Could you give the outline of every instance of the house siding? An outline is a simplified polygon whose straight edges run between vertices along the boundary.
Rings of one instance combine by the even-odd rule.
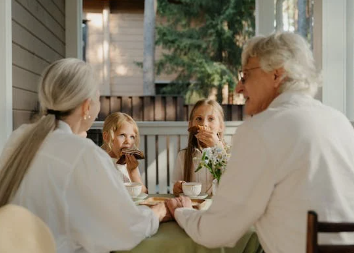
[[[110,67],[109,80],[109,91],[111,96],[139,96],[143,95],[143,70],[135,62],[143,62],[144,48],[144,1],[138,0],[126,0],[114,1],[110,1],[109,30],[109,63]],[[103,15],[104,1],[83,0],[83,9],[84,15],[87,20],[88,29],[87,38],[86,57],[87,61],[93,66],[102,88],[100,93],[105,94],[105,90],[103,72],[103,67],[105,63],[103,57],[104,31]],[[168,82],[174,79],[175,75],[162,75],[154,77],[156,82]],[[155,60],[159,59],[162,55],[162,51],[160,47],[155,47]],[[159,17],[156,17],[156,23],[161,22]]]
[[[65,57],[65,0],[34,0],[30,1],[24,0],[12,0],[12,51],[13,91],[13,125],[14,129],[24,123],[28,123],[36,110],[38,110],[38,83],[40,75],[44,68],[54,61]]]

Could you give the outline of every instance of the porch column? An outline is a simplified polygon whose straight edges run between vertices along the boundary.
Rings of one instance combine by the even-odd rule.
[[[267,35],[273,32],[274,32],[275,11],[274,10],[274,0],[256,0],[256,12],[255,10],[256,22],[255,27],[256,31],[256,35]]]
[[[1,58],[0,65],[0,128],[0,154],[3,148],[3,147],[11,133],[13,129],[12,106],[12,29],[11,24],[12,20],[11,9],[11,0],[2,0],[0,3],[0,54]]]
[[[75,58],[82,59],[82,4],[82,0],[65,0],[65,25],[66,47],[66,57],[71,57]]]
[[[322,102],[344,113],[350,120],[354,121],[354,110],[353,87],[354,83],[353,74],[353,48],[354,44],[353,35],[353,19],[352,14],[354,10],[354,5],[352,0],[338,0],[336,1],[315,1],[314,10],[314,49],[316,60],[322,72],[323,86],[318,97],[322,98]]]
[[[109,0],[105,0],[103,4],[102,20],[103,32],[103,43],[102,47],[103,53],[103,60],[102,58],[103,66],[103,83],[102,87],[100,91],[102,96],[110,96],[111,94],[110,77],[111,72],[110,67],[110,26],[109,28],[110,9]]]
[[[155,76],[154,72],[155,52],[155,18],[156,4],[157,6],[156,0],[145,0],[144,13],[144,48],[143,71],[143,91],[144,95],[155,95]]]

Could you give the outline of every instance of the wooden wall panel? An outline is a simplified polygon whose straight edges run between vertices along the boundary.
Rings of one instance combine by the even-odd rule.
[[[62,58],[62,56],[56,52],[51,48],[32,34],[22,26],[15,21],[13,21],[12,24],[13,42],[19,46],[23,48],[26,48],[27,50],[48,63],[50,63],[54,61]]]
[[[22,125],[23,124],[29,123],[33,114],[32,112],[28,111],[17,110],[13,110],[13,128],[15,129]]]
[[[36,17],[16,1],[12,1],[13,5],[12,6],[12,14],[13,18],[16,22],[20,24],[29,31],[37,36],[41,40],[46,42],[52,49],[58,53],[63,57],[65,56],[65,34],[64,38],[59,38],[50,30],[45,26],[46,20],[39,21],[37,20],[43,17]]]
[[[53,17],[47,10],[43,8],[41,4],[36,1],[20,0],[16,0],[22,7],[26,9],[29,13],[35,17],[39,18],[42,22],[41,23],[50,31],[57,37],[57,39],[63,43],[65,43],[65,30],[63,26],[56,21]]]
[[[13,75],[13,87],[15,87],[34,92],[38,92],[38,85],[40,77],[40,75],[18,67],[14,65],[13,65],[12,69]]]
[[[15,129],[21,124],[30,122],[31,117],[38,111],[38,84],[40,79],[40,75],[47,66],[54,61],[65,57],[65,0],[38,0],[34,1],[22,0],[12,0],[12,33],[13,87],[13,124]]]
[[[33,111],[38,108],[38,97],[37,93],[24,90],[13,87],[13,109]]]

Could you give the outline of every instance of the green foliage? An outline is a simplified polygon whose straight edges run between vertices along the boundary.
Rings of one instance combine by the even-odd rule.
[[[166,52],[156,64],[156,69],[157,73],[176,74],[177,76],[173,83],[165,88],[163,92],[169,94],[196,94],[201,97],[207,97],[212,88],[217,88],[219,92],[224,85],[228,84],[230,90],[233,90],[236,84],[237,74],[241,64],[241,58],[242,46],[245,40],[254,34],[254,18],[255,0],[180,0],[180,4],[176,4],[170,3],[166,0],[158,0],[158,14],[163,20],[162,24],[156,27],[157,35],[156,45],[160,45]],[[221,102],[221,97],[217,99]]]

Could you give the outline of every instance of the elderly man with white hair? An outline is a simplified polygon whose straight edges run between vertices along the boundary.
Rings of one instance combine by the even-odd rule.
[[[347,118],[340,112],[323,104],[313,98],[320,82],[309,45],[301,36],[290,33],[277,33],[265,37],[261,36],[250,39],[243,48],[242,59],[243,70],[236,90],[246,98],[245,112],[250,115],[238,129],[233,139],[232,154],[225,174],[221,179],[218,191],[210,208],[204,212],[184,208],[176,209],[175,216],[180,226],[197,242],[208,247],[233,246],[250,227],[254,225],[263,249],[271,253],[294,253],[305,252],[306,240],[307,210],[313,210],[317,212],[321,221],[354,221],[354,130]],[[334,236],[327,235],[319,238],[325,243],[338,242],[348,243],[352,239],[347,235]]]

